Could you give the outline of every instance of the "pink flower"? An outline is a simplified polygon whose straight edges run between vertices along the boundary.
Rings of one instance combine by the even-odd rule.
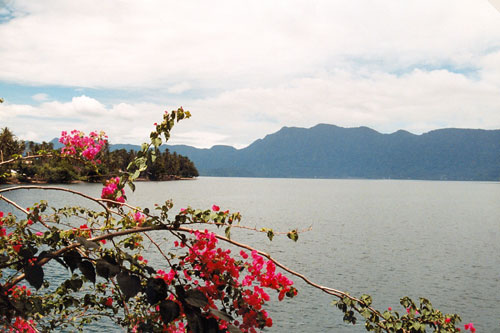
[[[212,210],[216,212],[220,210],[220,207],[214,204],[212,207]]]
[[[451,320],[452,319],[448,317],[446,318],[445,319],[445,323],[449,323]]]
[[[392,311],[392,307],[388,307],[388,311]]]
[[[111,307],[113,302],[113,301],[112,297],[108,297],[106,301],[105,300],[105,305],[109,307]]]
[[[36,236],[42,237],[44,234],[41,232],[36,232]]]
[[[468,323],[470,324],[465,324],[464,327],[465,330],[469,330],[473,333],[476,331],[476,330],[472,322]]]

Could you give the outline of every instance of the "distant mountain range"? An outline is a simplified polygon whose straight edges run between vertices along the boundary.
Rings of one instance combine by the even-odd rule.
[[[401,130],[391,134],[382,134],[368,127],[346,128],[324,124],[320,124],[310,128],[285,127],[278,131],[254,142],[246,148],[238,149],[228,146],[215,146],[209,149],[200,149],[183,145],[162,146],[173,152],[186,156],[194,162],[201,176],[275,177],[292,178],[346,178],[456,180],[500,180],[500,130],[458,129],[441,129],[418,135]],[[139,149],[139,145],[129,145],[117,144],[111,146],[111,150],[120,149]]]

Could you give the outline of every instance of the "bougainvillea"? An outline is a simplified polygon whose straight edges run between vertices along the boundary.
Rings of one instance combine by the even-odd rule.
[[[156,124],[149,143],[144,144],[137,157],[122,174],[111,177],[104,183],[100,199],[70,189],[44,186],[19,186],[0,189],[0,198],[20,213],[0,214],[0,328],[5,331],[26,332],[83,329],[90,323],[105,317],[132,332],[254,332],[273,326],[273,321],[265,309],[268,301],[275,296],[279,301],[297,294],[292,282],[284,273],[296,276],[311,286],[336,298],[335,306],[342,311],[346,322],[355,323],[358,315],[364,318],[366,330],[394,332],[424,332],[427,327],[439,331],[459,332],[460,317],[455,314],[443,314],[422,297],[418,305],[407,297],[400,299],[403,315],[390,308],[382,312],[372,308],[369,294],[356,298],[345,292],[319,285],[276,261],[268,254],[231,239],[231,228],[240,227],[241,214],[222,210],[216,203],[209,209],[184,208],[172,213],[172,201],[154,205],[154,209],[135,207],[127,203],[124,187],[128,185],[134,191],[134,181],[154,156],[176,122],[191,115],[181,108],[164,114],[162,122]],[[27,189],[51,190],[74,194],[99,205],[98,210],[82,206],[51,207],[43,200],[25,209],[4,195],[9,192]],[[63,131],[60,141],[66,146],[58,154],[77,158],[94,166],[99,152],[106,143],[104,134],[93,132],[87,137],[81,132],[73,130],[70,135]],[[264,234],[271,240],[275,235],[284,234],[296,242],[300,231],[277,232],[268,228],[246,228]],[[54,276],[44,266],[51,261],[60,264],[60,271]],[[240,248],[236,251],[222,247],[221,242]],[[474,324],[468,322],[463,329],[475,332]],[[155,261],[147,256],[154,249],[156,253]],[[214,229],[224,229],[224,235],[215,234]],[[30,287],[20,286],[25,280]]]
[[[59,140],[64,146],[61,150],[61,155],[66,156],[72,156],[81,157],[90,162],[99,164],[100,160],[95,160],[96,156],[107,143],[107,137],[104,132],[96,133],[98,132],[91,132],[87,137],[82,131],[74,130],[69,134],[65,131],[62,132]]]

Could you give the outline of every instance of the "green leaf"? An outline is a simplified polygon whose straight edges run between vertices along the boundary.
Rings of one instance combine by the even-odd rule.
[[[160,146],[161,146],[162,142],[162,141],[161,137],[158,137],[154,139],[153,140],[152,142],[153,144],[156,148]]]
[[[229,239],[230,239],[231,233],[231,226],[229,226],[225,228],[225,236]]]
[[[361,294],[360,300],[363,301],[364,305],[369,306],[372,304],[372,297],[370,295],[364,294],[362,296]]]
[[[297,229],[290,231],[287,233],[287,237],[292,240],[296,242],[297,241],[299,236],[298,237],[298,233]]]

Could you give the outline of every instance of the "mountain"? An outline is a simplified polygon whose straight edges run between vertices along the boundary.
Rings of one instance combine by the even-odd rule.
[[[295,178],[346,178],[391,179],[462,180],[500,180],[500,130],[460,129],[451,128],[435,130],[419,135],[400,130],[391,134],[382,134],[368,127],[346,128],[325,124],[319,124],[311,128],[284,127],[277,132],[257,140],[247,147],[242,149],[219,145],[206,150],[184,145],[165,145],[160,148],[186,156],[193,161],[201,176],[266,177]],[[112,151],[117,149],[136,150],[140,149],[139,145],[118,144],[109,146]]]
[[[228,146],[215,146],[210,149],[199,149],[187,146],[168,146],[169,151],[188,156],[196,165],[201,175],[210,176],[274,177],[315,178],[421,179],[438,180],[500,180],[500,130],[452,129],[439,129],[418,136],[402,130],[389,134],[382,134],[368,127],[346,128],[324,124],[320,124],[310,128],[285,127],[278,131],[254,142],[248,147],[237,150]]]

